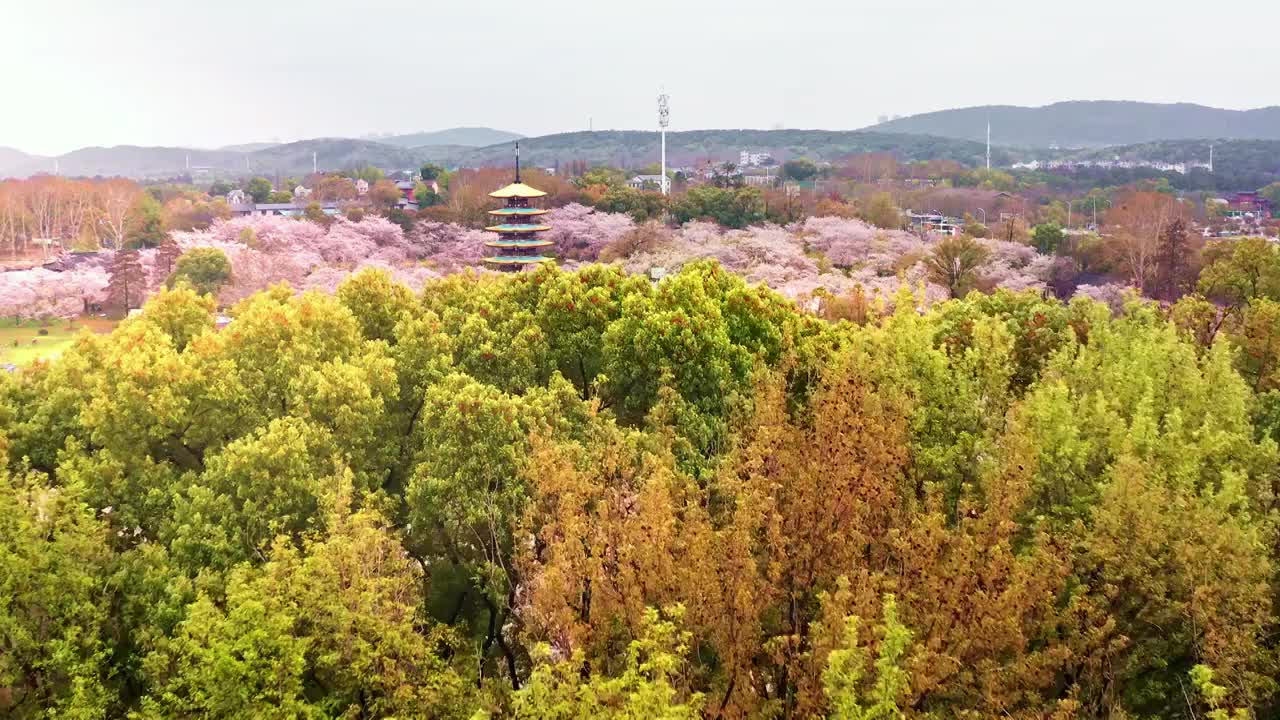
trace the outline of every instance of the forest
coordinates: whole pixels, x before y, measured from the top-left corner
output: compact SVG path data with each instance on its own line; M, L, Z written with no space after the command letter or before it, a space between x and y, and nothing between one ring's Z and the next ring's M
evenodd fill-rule
M0 715L16 718L1055 718L1250 718L1276 715L1276 522L1280 419L1280 254L1261 239L1213 249L1194 294L1164 305L1130 296L1120 306L1007 290L925 302L923 284L891 298L840 295L813 312L708 260L693 261L658 282L606 264L501 276L467 271L425 280L415 292L373 267L346 277L333 293L274 286L238 299L227 326L215 330L215 300L182 284L157 290L140 313L104 335L83 334L59 359L0 377Z

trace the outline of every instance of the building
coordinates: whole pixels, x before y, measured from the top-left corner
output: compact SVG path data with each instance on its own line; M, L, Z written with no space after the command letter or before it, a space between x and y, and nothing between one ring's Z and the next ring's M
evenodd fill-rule
M369 183L362 178L357 178L354 183L355 188L358 195L364 195L368 193L369 189Z
M414 196L414 191L416 183L406 180L402 180L395 183L396 187L401 193L401 197L396 204L397 208L403 210L416 210L420 207Z
M768 152L755 153L745 150L740 152L738 164L740 168L757 167L768 164L772 161L772 157Z
M907 212L912 230L919 233L931 233L952 236L962 234L964 225L963 220L934 212L922 213L916 213L909 210Z
M1228 212L1242 216L1271 217L1273 209L1270 199L1255 191L1233 193L1226 199Z
M304 201L296 201L288 203L256 203L250 202L229 204L232 216L261 216L272 215L290 217L302 216L310 202ZM322 212L327 215L337 215L342 211L337 202L330 201L319 203Z
M743 183L748 186L757 187L773 187L778 183L779 177L766 174L744 174L742 177Z
M645 189L652 190L660 190L662 186L662 175L636 175L625 182L631 188L639 190Z
M498 254L484 258L484 263L504 271L519 271L554 259L543 255L542 251L554 245L551 241L538 237L552 228L537 221L540 216L546 214L547 210L530 205L531 200L544 197L546 193L520 182L518 143L515 182L489 194L493 198L503 200L506 206L488 212L500 222L485 229L496 234L497 238L484 244Z

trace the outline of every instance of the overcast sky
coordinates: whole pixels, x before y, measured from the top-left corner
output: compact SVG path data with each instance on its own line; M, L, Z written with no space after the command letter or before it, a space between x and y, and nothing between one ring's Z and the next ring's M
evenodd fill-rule
M769 127L851 129L874 123L878 116L986 104L1040 105L1067 99L1129 99L1160 102L1185 101L1238 109L1280 104L1280 57L1268 32L1280 26L1280 1L1242 0L1220 5L1164 0L1083 0L1054 4L1030 0L646 0L414 0L302 0L0 0L0 70L4 78L0 111L0 145L51 155L87 145L137 144L212 147L235 143L482 125L533 135L584 129L652 128L659 85L671 95L672 129Z

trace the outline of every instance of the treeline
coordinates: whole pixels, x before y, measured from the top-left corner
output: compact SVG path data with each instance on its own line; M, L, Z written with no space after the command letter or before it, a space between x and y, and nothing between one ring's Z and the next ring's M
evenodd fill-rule
M627 718L990 717L1039 718L1272 716L1276 708L1276 369L1239 338L1276 331L1275 321L1219 322L1217 335L1201 333L1204 306L1131 303L1121 315L1086 299L1066 305L1030 294L973 295L922 311L905 290L889 314L872 307L855 322L827 322L705 261L655 284L606 265L508 276L457 275L428 283L418 296L376 272L359 273L332 295L272 289L241 302L229 327L213 330L213 301L186 288L162 292L108 336L84 336L59 361L0 378L0 713L10 717L254 717ZM1279 273L1256 285L1223 267L1226 286L1279 292ZM1239 297L1239 309L1275 306L1257 293Z
M123 179L74 179L52 176L38 176L30 179L0 181L0 249L14 259L48 259L65 250L96 250L100 248L156 247L164 241L167 231L206 228L216 219L230 217L230 209L221 198L212 198L196 189L165 186L143 188L132 181Z

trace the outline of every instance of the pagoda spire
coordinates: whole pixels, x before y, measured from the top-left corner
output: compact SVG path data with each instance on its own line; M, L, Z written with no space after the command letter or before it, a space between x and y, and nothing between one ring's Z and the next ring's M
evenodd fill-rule
M504 201L504 207L488 211L489 215L494 216L498 222L484 229L497 235L495 239L485 242L486 246L495 250L497 254L483 258L485 263L500 270L514 271L552 261L552 257L541 255L542 251L552 247L555 243L539 236L551 228L538 220L549 211L529 204L531 200L545 197L547 193L521 183L519 147L518 141L515 145L515 178L512 184L490 193L490 197Z

